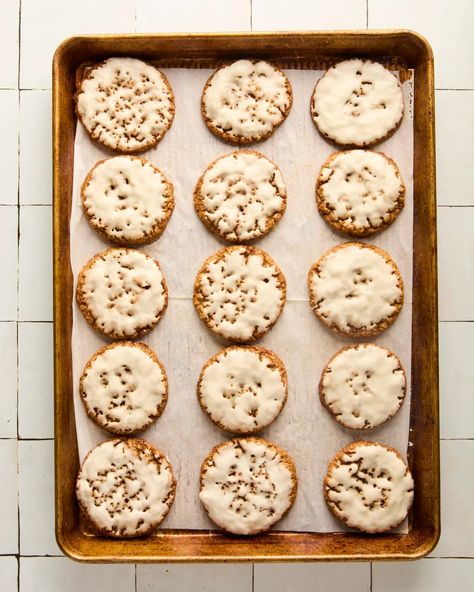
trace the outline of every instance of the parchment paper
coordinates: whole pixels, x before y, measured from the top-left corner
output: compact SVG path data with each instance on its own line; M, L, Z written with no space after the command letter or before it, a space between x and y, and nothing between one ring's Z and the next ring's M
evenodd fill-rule
M286 276L288 289L286 306L276 325L259 343L275 351L285 363L289 378L289 398L283 413L261 435L285 448L296 462L299 480L298 495L293 509L277 526L278 530L333 532L345 530L327 510L322 493L322 481L328 462L340 448L359 437L393 445L405 455L409 440L410 384L401 411L384 426L364 433L343 429L320 405L317 389L322 368L335 351L349 342L325 329L309 307L307 289L307 273L312 263L328 248L348 240L332 231L317 212L314 192L315 180L321 165L334 148L320 137L309 114L309 100L315 84L323 72L307 70L286 70L294 92L294 102L288 118L269 140L254 146L280 166L287 185L288 197L286 213L274 230L256 244L270 253ZM174 212L161 238L151 245L140 249L159 260L169 288L169 306L157 328L143 340L154 349L166 368L169 382L169 400L161 419L141 435L169 455L178 484L176 498L163 528L214 529L198 500L198 476L201 463L213 446L231 437L213 425L200 409L195 390L199 373L206 360L227 344L211 334L197 316L191 300L194 278L202 262L224 244L206 230L194 212L192 194L195 183L210 162L234 149L213 136L204 125L200 112L200 94L211 70L166 69L176 100L176 115L172 126L157 148L143 154L165 173L174 185L176 205ZM391 349L400 357L409 381L411 372L411 341L413 198L413 118L412 113L413 75L403 86L406 112L402 124L394 136L376 148L390 156L398 163L406 185L406 206L393 225L368 241L388 251L399 266L405 285L405 304L395 324L374 341ZM81 210L80 187L87 173L97 160L110 157L110 153L92 143L78 122L75 143L74 180L71 220L71 260L74 277L91 257L109 246L90 227ZM78 384L85 363L105 341L91 330L74 302L72 343L75 413L80 459L94 446L110 437L87 418L78 394Z

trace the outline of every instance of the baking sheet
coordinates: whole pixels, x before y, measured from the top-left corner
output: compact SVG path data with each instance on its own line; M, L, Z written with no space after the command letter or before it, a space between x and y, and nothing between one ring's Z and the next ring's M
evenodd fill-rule
M315 180L321 165L334 148L320 137L309 114L309 99L321 71L285 70L293 87L294 102L286 122L266 141L254 147L279 164L286 182L288 197L286 213L274 230L255 244L269 252L286 275L288 299L282 315L272 330L258 343L275 351L282 359L288 371L289 385L288 402L277 420L259 434L286 449L296 462L299 479L298 495L293 509L277 526L277 530L323 532L345 531L327 510L322 493L322 481L328 462L339 449L351 441L360 438L384 442L405 453L409 442L411 340L413 201L413 77L403 84L406 113L396 135L376 147L397 161L406 186L406 205L395 223L379 235L366 241L387 250L399 266L405 285L405 304L395 324L373 341L392 349L400 358L407 374L407 396L400 412L384 426L364 433L341 428L320 405L317 389L321 370L329 358L348 341L328 331L309 308L306 281L308 269L325 250L347 240L330 229L318 214L314 194ZM210 162L234 149L213 136L203 123L199 107L202 88L212 70L164 69L175 92L176 114L172 127L155 149L142 154L166 173L174 185L176 206L166 229L159 241L140 249L159 260L169 288L169 306L157 328L142 340L151 346L165 365L169 383L169 398L165 411L157 423L141 435L168 454L178 481L176 498L163 528L204 529L214 528L198 500L198 476L201 463L212 447L231 437L212 424L202 411L197 400L195 389L200 370L208 358L228 344L210 333L199 319L192 304L192 292L195 275L205 258L223 246L222 242L206 230L194 212L192 194L196 181ZM71 217L71 263L75 280L81 268L92 256L110 246L92 230L82 213L79 186L96 161L113 155L92 143L78 122L75 144L74 178ZM106 341L92 331L74 302L72 340L74 399L80 461L92 447L111 436L98 428L87 418L77 390L84 364ZM407 532L406 522L398 531Z

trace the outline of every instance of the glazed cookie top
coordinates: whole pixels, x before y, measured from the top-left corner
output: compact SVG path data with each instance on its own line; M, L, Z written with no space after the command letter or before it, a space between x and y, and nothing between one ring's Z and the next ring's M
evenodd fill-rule
M201 405L212 420L225 430L237 433L252 433L262 429L271 423L280 412L287 399L287 375L282 362L273 352L259 347L246 347L232 346L221 351L210 359L204 367L200 376L197 390Z
M237 143L248 143L265 139L286 117L292 102L292 93L290 84L284 73L276 67L264 61L254 61L242 59L218 69L207 81L202 94L202 113L206 123L212 132L230 142Z
M406 387L406 377L399 359L389 350L374 344L356 344L341 349L329 362L323 371L319 387L322 402L341 424L351 429L366 429L373 428L385 422L397 412L404 399Z
M358 59L343 61L328 69L316 85L311 101L311 110L312 116L321 134L340 145L370 146L384 139L397 128L403 116L404 106L402 90L396 77L380 63Z
M168 512L174 498L175 483L168 458L150 444L142 440L130 439L126 440L116 439L104 442L89 452L84 461L78 475L76 491L80 507L99 531L109 536L125 538L147 534L162 521Z
M224 443L214 448L204 462L201 471L201 489L199 497L211 519L217 524L229 532L245 535L254 534L268 529L280 519L291 507L296 496L297 484L296 470L292 460L285 451L268 441L256 438L238 438Z
M209 328L223 337L232 341L242 342L253 341L268 331L277 320L283 308L286 297L286 282L284 276L271 257L264 251L255 247L245 246L232 246L220 250L205 261L196 278L194 289L194 304L201 318Z
M210 230L230 242L246 241L258 238L269 232L282 216L286 206L286 188L279 168L265 156L255 151L242 151L232 153L218 159L211 164L199 180L194 193L194 202L198 215Z
M85 77L76 98L78 116L93 139L113 150L124 152L138 152L154 146L162 137L170 126L174 116L174 97L169 83L164 74L152 66L134 58L119 57L108 59L93 68Z
M360 441L352 443L340 451L330 464L324 482L324 490L327 503L336 517L352 528L371 533L387 531L399 525L406 517L413 500L414 483L408 467L394 448L373 442Z
M383 154L366 150L351 150L332 154L322 167L318 177L316 190L319 211L329 223L338 229L354 236L367 236L376 232L393 221L404 206L405 187L395 162Z
M120 244L135 244L149 242L157 238L163 230L172 212L174 206L173 189L171 184L162 173L147 160L130 156L117 156L97 163L89 173L82 186L81 195L84 211L92 226L107 237L110 241Z

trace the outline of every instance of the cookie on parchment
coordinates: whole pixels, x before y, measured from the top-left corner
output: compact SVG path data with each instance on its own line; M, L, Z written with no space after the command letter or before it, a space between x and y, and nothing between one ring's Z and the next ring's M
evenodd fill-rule
M323 491L327 505L336 518L348 526L369 533L378 533L391 530L403 522L412 504L414 492L414 483L410 471L398 452L391 447L374 442L358 441L350 444L338 452L329 465L324 481Z
M228 340L242 343L255 341L271 329L282 312L286 298L286 281L284 275L270 256L263 250L250 246L230 246L222 249L209 257L204 263L198 273L195 281L193 299L194 305L201 319L213 332Z
M264 61L241 59L231 64L223 66L213 73L204 86L201 102L201 111L205 122L210 131L222 139L235 144L245 144L262 141L271 135L287 116L292 104L292 88L286 76L278 67Z
M400 361L394 353L383 347L373 344L353 344L340 349L331 359L323 370L319 385L319 394L322 403L339 423L350 429L371 429L384 423L396 414L402 405L406 390L406 376Z
M197 387L198 398L202 408L210 418L221 428L228 431L241 434L255 433L268 426L278 416L286 402L288 389L286 369L278 356L270 350L254 346L231 346L219 352L208 361L201 372Z
M152 330L160 320L167 306L168 297L166 283L158 263L149 256L134 249L122 248L109 248L93 257L80 271L77 282L76 297L81 312L93 329L110 339L136 338L142 336Z
M339 145L365 147L376 144L389 137L399 126L404 113L404 102L401 87L396 76L380 63L361 59L351 59L340 62L327 70L317 83L311 98L311 115L321 135Z
M88 174L82 186L81 195L83 210L91 226L109 241L121 245L143 244L153 242L161 235L172 213L174 206L173 186L160 170L145 159L133 156L118 156L105 160L99 161Z
M405 201L405 187L396 163L384 154L365 150L351 150L333 153L322 166L316 184L316 193L318 209L323 218L335 229L355 237L365 237L378 232L392 223L403 208Z
M228 532L241 535L251 535L267 531L289 511L296 497L298 481L294 462L285 450L270 442L261 438L250 437L234 439L216 446L202 464L200 476L200 499L211 520Z
M320 320L332 329L347 337L366 337L378 335L395 321L403 304L404 293L403 288L403 281L397 266L388 253L377 247L362 243L350 242L335 246L327 251L311 268L308 275L308 283L311 307Z
M150 534L165 518L174 500L176 485L169 459L153 445L141 439L114 439L102 443L88 453L79 471L76 486L76 493L81 511L92 526L99 534L116 538L130 538Z
M168 384L165 369L153 350L145 344L124 341L113 343L98 350L87 363L80 380L80 394L88 416L100 427L115 435L130 435L146 429L161 415L167 402Z
M259 238L269 232L281 218L286 208L286 187L280 170L277 165L257 151L240 150L221 157L211 163L199 180L194 191L194 203L197 214L209 230L230 242L241 242Z
M80 120L93 140L112 150L128 153L142 152L156 145L170 127L173 120L175 109L173 92L167 78L160 70L138 59L123 57L114 57L106 60L88 71L76 96L76 111Z

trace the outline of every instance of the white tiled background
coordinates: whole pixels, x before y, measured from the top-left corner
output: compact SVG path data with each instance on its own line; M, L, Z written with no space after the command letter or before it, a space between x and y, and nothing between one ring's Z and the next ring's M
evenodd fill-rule
M472 143L474 135L474 43L474 0L211 0L4 0L0 1L0 253L2 267L0 305L0 592L47 592L105 591L124 592L274 592L332 592L346 590L357 592L443 592L450 587L458 592L474 591L474 366L472 359L474 336L474 173ZM441 388L442 538L432 557L414 563L151 566L82 566L62 557L53 537L53 479L51 246L51 57L59 41L75 33L368 28L411 28L427 36L434 49L436 62Z

